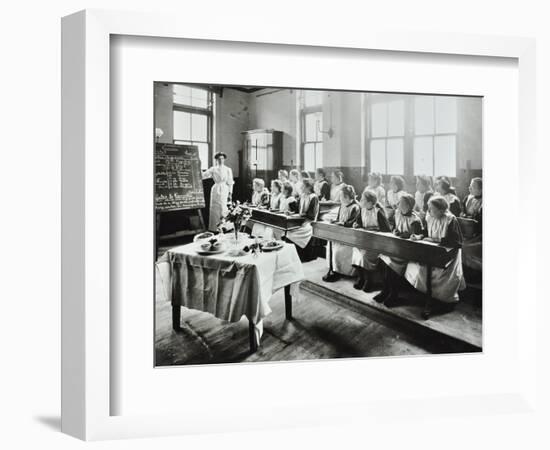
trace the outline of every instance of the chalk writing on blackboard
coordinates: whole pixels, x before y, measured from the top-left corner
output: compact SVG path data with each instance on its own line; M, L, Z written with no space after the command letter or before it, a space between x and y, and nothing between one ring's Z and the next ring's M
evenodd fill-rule
M163 211L205 208L205 203L201 173L201 162L199 158L198 147L191 145L163 144L157 143L155 151L155 207L157 211Z

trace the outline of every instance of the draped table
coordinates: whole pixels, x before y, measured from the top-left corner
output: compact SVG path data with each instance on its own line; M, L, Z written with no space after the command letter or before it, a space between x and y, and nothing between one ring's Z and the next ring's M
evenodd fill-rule
M248 253L243 256L230 256L229 252L235 245L227 242L228 251L207 256L197 254L198 242L169 249L158 261L156 265L166 296L172 303L172 322L174 331L180 330L181 306L210 313L224 321L235 322L246 316L249 322L249 335L251 351L254 352L259 344L263 329L263 320L271 311L268 302L274 293L283 288L285 292L285 310L287 319L292 319L292 298L298 298L299 284L304 278L303 268L294 245L285 242L281 249L254 255ZM240 248L253 243L253 239L246 239L239 243Z

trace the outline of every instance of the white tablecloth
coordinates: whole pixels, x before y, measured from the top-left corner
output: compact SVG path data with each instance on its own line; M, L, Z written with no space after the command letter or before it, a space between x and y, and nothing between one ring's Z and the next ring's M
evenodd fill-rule
M263 329L262 321L271 311L268 302L274 292L290 284L292 297L297 300L300 281L304 279L303 268L294 246L286 242L280 250L262 253L257 256L249 255L238 257L230 257L227 252L215 255L205 256L197 254L198 242L172 248L162 256L156 264L167 298L175 305L208 312L223 320L231 322L239 321L243 315L256 325L258 342ZM254 242L250 240L240 244L241 249L246 243ZM232 249L232 244L228 243L228 249Z

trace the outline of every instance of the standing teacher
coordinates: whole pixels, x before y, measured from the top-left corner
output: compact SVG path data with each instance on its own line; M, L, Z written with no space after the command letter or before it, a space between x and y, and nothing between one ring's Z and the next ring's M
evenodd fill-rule
M209 231L216 231L217 227L221 220L228 212L227 203L231 200L234 182L231 168L224 164L227 156L224 152L219 152L214 155L215 165L206 170L202 175L203 179L211 178L215 181L211 189L209 217Z

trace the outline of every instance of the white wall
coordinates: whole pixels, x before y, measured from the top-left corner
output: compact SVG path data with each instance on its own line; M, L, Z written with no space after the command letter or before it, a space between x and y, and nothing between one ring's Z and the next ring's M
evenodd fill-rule
M297 127L296 112L296 90L284 90L276 92L276 89L265 89L249 94L250 114L250 129L257 129L272 128L283 132L283 165L288 166L296 164Z
M235 177L239 176L239 152L242 148L243 138L241 132L250 129L250 117L249 94L232 89L224 89L221 97L216 94L215 99L216 106L215 111L215 152L222 151L228 155L228 159L227 163L232 169Z

